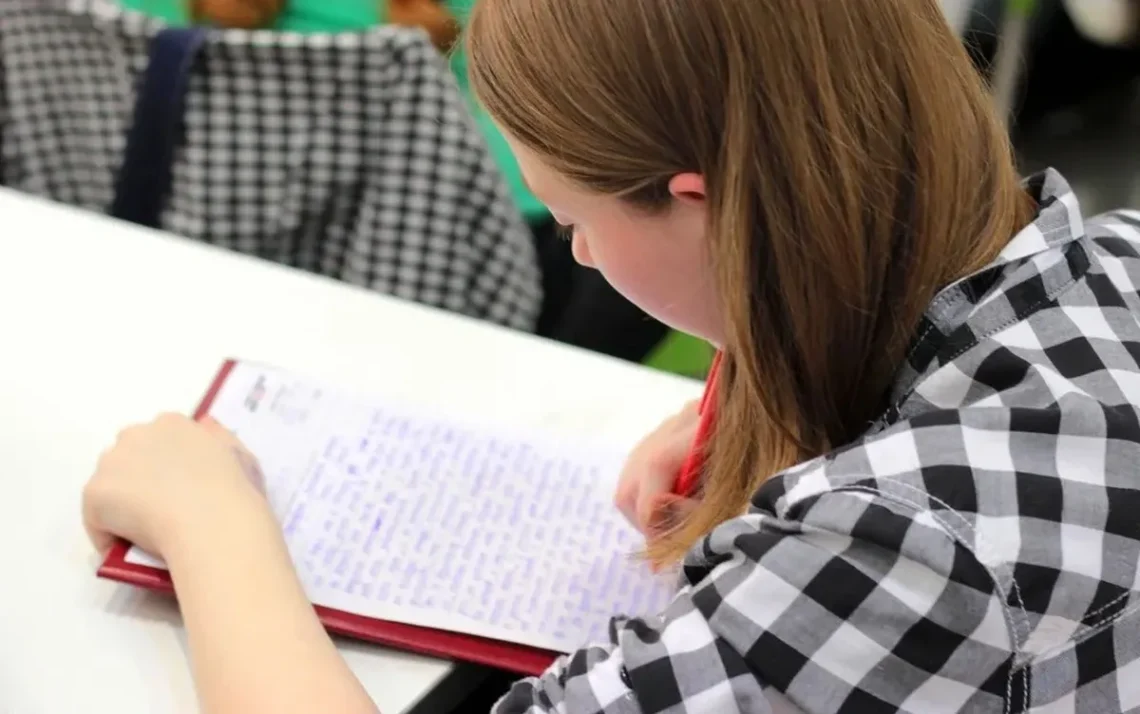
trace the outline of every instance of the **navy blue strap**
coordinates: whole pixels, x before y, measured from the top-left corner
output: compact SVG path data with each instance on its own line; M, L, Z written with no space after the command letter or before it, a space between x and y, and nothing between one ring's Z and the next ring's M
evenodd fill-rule
M150 227L160 227L160 217L171 188L171 173L175 150L180 140L185 100L193 65L206 37L206 30L199 28L172 28L161 31L151 42L149 64L141 79L136 100L133 122L128 134L123 162L117 179L114 199L110 212L112 216Z

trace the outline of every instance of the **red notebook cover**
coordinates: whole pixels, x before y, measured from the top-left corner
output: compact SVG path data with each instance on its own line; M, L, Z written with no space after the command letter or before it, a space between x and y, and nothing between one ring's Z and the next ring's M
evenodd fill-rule
M327 630L336 634L440 658L461 660L494 667L526 675L537 675L546 669L559 654L520 644L370 618L342 611L316 606L315 610ZM173 595L174 589L169 573L165 570L128 562L126 557L131 545L120 541L112 549L97 572L99 577ZM206 414L235 365L232 359L224 363L195 412L196 419Z

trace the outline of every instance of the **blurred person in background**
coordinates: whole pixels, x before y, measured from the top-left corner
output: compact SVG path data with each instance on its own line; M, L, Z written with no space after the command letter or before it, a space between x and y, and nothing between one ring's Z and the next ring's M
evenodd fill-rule
M621 296L595 272L583 268L574 261L567 244L559 237L556 225L548 210L527 187L507 141L472 95L468 82L466 53L455 43L475 0L119 0L128 9L149 14L173 26L200 24L226 28L311 32L361 31L384 23L423 28L440 51L449 55L449 62L474 119L487 142L516 205L532 231L543 274L543 306L536 332L546 337L632 361L642 361L666 335L669 329Z

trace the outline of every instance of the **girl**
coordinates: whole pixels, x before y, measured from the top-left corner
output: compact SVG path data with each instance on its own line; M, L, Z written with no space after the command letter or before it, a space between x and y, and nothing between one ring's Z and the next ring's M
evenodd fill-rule
M529 183L569 231L575 255L649 312L718 345L722 354L706 410L672 419L631 456L616 501L647 533L647 555L660 565L684 560L676 600L658 617L615 620L610 641L576 652L541 677L520 682L494 709L503 713L772 712L1109 712L1140 708L1140 617L1133 592L1140 572L1140 478L1140 364L1140 213L1084 222L1070 189L1055 171L1018 181L1003 126L935 0L700 0L480 0L468 29L473 86L512 144ZM181 597L203 709L210 712L364 712L373 710L312 614L239 445L219 427L170 416L127 430L101 462L85 496L85 522L99 549L120 535L166 558ZM700 477L691 501L669 499L680 462L702 420L709 439L694 446Z

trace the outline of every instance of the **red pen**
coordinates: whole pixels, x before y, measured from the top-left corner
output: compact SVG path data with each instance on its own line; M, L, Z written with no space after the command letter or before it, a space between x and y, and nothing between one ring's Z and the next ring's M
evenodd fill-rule
M715 416L715 395L721 357L721 353L717 352L713 359L706 382L705 389L699 407L699 420L697 433L693 444L683 463L674 485L674 493L684 499L694 494L704 465L704 451L711 433Z

